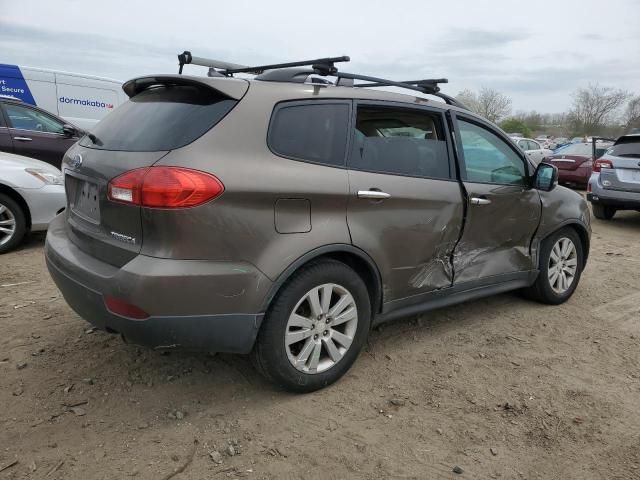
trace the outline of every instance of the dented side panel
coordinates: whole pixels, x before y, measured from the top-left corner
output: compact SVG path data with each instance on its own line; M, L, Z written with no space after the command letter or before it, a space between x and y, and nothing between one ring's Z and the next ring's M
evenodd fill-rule
M459 184L455 181L416 178L350 170L349 175L350 191L347 220L353 244L368 253L376 263L380 271L383 283L383 298L386 302L427 292L452 285L453 275L451 264L451 256L460 234L463 221L463 201ZM390 194L390 198L383 200L359 199L356 192L376 188Z
M531 240L540 222L541 210L539 191L518 186L464 183L470 197L485 197L492 203L481 205L469 205L463 234L454 254L453 266L456 284L477 280L491 276L531 270L535 268L530 249Z

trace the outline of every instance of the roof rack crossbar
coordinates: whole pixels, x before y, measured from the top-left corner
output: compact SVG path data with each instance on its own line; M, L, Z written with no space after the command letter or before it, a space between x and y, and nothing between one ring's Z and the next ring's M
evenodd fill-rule
M222 73L228 74L243 73L251 73L260 74L267 70L296 67L309 66L318 71L317 73L323 75L329 75L337 73L337 68L332 64L340 62L346 62L350 61L350 56L342 56L338 57L331 57L293 62L239 68L227 69Z

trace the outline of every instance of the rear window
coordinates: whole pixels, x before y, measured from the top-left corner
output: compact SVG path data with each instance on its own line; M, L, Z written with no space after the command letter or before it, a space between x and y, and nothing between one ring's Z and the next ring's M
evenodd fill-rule
M287 157L334 166L344 166L348 130L349 114L349 104L316 102L304 104L284 104L276 110L272 120L268 137L269 146L274 153Z
M640 137L631 141L625 139L623 143L619 143L610 148L607 152L608 155L616 156L621 157L640 158Z
M86 147L106 150L127 151L160 151L176 149L191 143L213 127L236 105L237 101L224 96L210 89L193 86L169 86L152 88L136 95L108 115L92 129L93 140L87 135L79 143Z
M556 152L559 154L566 155L585 155L592 156L592 148L593 148L591 144L581 143L575 143L562 148Z

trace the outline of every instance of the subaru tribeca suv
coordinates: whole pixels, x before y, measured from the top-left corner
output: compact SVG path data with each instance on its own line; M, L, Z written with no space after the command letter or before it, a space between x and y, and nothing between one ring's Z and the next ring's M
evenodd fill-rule
M122 87L130 98L66 153L63 166L69 207L49 227L45 256L51 275L72 309L96 327L122 335L128 341L161 349L183 349L252 354L257 367L268 378L286 389L305 393L329 385L347 372L365 343L370 329L381 322L517 288L542 303L559 304L570 298L577 286L589 252L590 220L587 204L578 194L557 185L557 168L543 163L536 168L503 131L458 105L431 81L399 83L341 72L315 63L311 69L253 69L263 73L250 79L234 78L228 63L224 76L213 68L208 77L161 75L133 79ZM449 103L368 88L388 84L439 95ZM336 81L309 75L328 72Z

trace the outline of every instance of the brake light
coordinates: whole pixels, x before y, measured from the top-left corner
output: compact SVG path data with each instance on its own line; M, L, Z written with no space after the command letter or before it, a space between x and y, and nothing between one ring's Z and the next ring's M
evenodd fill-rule
M149 317L148 313L138 307L111 296L104 296L104 303L109 311L118 315L133 319L142 320Z
M221 195L224 191L224 184L214 175L196 170L179 167L158 166L132 170L112 179L108 186L108 199L115 202L142 206L152 208L188 208L203 204Z
M612 162L609 160L597 159L593 165L593 171L596 172L600 172L602 168L608 168L612 169L614 168Z

